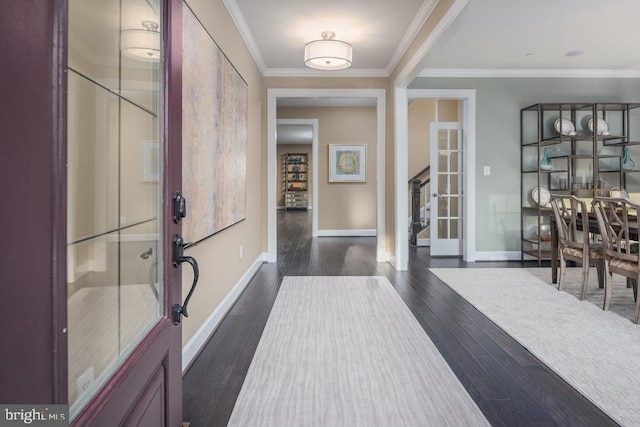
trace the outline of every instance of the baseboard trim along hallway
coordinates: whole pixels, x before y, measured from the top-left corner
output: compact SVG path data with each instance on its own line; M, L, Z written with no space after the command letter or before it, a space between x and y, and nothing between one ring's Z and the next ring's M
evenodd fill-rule
M227 313L233 306L260 267L266 258L264 253L259 256L218 306L211 314L190 340L184 346L182 350L182 372L184 374L190 365L197 356L210 337L215 331L224 318Z

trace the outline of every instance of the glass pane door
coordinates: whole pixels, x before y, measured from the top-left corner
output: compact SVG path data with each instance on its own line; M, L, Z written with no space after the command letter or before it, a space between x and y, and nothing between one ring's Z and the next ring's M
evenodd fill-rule
M432 176L436 177L433 186L434 191L432 195L431 222L432 226L431 239L431 255L461 255L462 205L462 152L461 129L459 123L433 123L431 132L432 150Z
M67 255L68 297L68 385L71 417L75 416L98 390L162 315L161 242L161 212L162 128L160 38L161 9L153 0L69 0L68 115L68 215Z

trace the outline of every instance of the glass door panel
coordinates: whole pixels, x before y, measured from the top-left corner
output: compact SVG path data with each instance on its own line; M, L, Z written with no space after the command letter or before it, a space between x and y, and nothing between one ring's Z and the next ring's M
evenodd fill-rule
M159 172L158 165L159 147L156 127L157 117L153 114L124 100L121 104L121 162L121 181L127 185L121 186L120 199L120 213L119 220L121 226L133 225L154 219L157 213Z
M69 281L68 292L68 344L69 400L72 405L90 393L97 379L101 378L117 362L119 353L118 336L118 299L117 284L118 270L117 255L109 245L109 241L117 240L117 234L109 234L68 246L77 253L79 259L88 260L98 259L102 265L93 267L91 271L81 275L74 281ZM95 252L96 246L101 250Z
M140 337L150 328L161 315L160 309L161 287L158 281L157 261L158 245L158 236L157 221L152 220L137 226L124 229L120 232L119 248L120 252L120 291L119 295L120 321L120 348L126 349L138 341Z
M120 0L69 0L68 63L69 68L113 92L119 92L119 65L120 57L119 48L120 12Z
M104 88L95 84L85 76L70 70L68 76L68 241L73 242L116 229L118 225L118 154L118 97Z
M431 131L431 141L438 141L432 145L431 159L437 159L432 164L432 174L436 181L434 187L437 192L432 195L432 206L435 202L436 209L431 210L431 223L438 225L432 229L431 242L431 255L461 255L461 206L462 200L461 189L462 151L460 127L460 123L433 123Z
M85 406L162 315L163 311L161 248L161 231L162 152L161 127L162 71L160 65L160 18L156 2L148 0L69 0L68 154L68 239L68 378L70 411L72 419ZM150 32L142 36L152 42L142 56L122 51L126 46L125 33L130 29ZM156 22L148 29L143 29L141 22Z

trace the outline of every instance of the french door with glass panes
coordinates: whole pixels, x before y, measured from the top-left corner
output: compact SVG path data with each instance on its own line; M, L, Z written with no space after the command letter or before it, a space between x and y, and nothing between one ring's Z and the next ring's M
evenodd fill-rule
M430 135L431 176L432 180L431 189L431 246L430 253L434 256L462 256L462 250L463 193L462 182L463 164L462 127L461 123L453 122L431 123Z

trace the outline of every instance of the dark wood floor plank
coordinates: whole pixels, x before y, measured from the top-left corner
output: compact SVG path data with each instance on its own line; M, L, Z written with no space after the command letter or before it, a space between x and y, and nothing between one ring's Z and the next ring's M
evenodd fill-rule
M446 268L488 267L517 268L530 265L517 262L468 264L457 258L431 258L428 248L410 248L409 271L397 272L388 263L376 263L376 239L359 237L347 238L324 237L311 239L311 213L303 211L278 212L278 264L263 264L184 377L184 419L196 426L223 426L227 423L284 276L320 275L325 276L357 276L382 275L387 277L489 421L496 426L552 426L556 425L607 426L616 424L563 380L429 271L429 267Z

